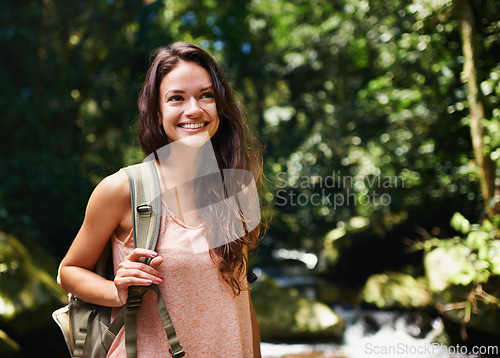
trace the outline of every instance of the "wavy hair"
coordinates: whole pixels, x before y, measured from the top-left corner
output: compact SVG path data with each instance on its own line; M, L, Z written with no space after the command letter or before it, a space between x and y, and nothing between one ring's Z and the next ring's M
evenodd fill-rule
M213 57L199 46L184 42L176 42L170 46L158 48L152 53L150 66L140 92L138 101L139 113L139 142L144 153L148 156L168 144L169 140L158 117L161 113L160 98L160 86L163 79L180 61L195 63L205 69L210 75L218 114L220 121L219 127L211 141L222 177L224 169L243 169L248 171L253 175L259 194L262 190L262 148L249 128L246 116L241 106L236 100L232 89L222 69ZM218 265L222 277L229 283L235 294L239 293L245 286L242 281L246 276L246 271L248 264L245 250L252 251L257 248L263 226L260 222L256 228L249 232L239 239L210 250L210 254L214 263ZM223 220L224 215L213 212L210 218L206 217L201 220L213 223L228 230L233 230ZM213 192L211 197L220 199L220 193ZM238 213L246 229L243 216Z

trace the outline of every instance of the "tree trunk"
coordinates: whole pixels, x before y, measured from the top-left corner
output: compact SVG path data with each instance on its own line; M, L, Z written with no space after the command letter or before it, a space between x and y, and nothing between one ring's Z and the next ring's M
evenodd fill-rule
M482 123L483 119L486 118L482 95L480 91L477 60L477 50L475 26L475 21L470 0L455 0L456 7L460 24L462 47L464 58L464 66L462 74L462 80L466 87L469 104L471 121L470 126L474 154L479 170L482 194L486 211L490 218L495 212L494 204L495 178L494 164L491 159L489 151L485 145L483 140L484 130Z

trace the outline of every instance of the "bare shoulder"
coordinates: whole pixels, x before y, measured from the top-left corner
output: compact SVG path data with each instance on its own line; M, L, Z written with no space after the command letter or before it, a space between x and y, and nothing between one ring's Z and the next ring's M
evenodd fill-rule
M130 211L130 191L128 177L125 171L121 170L103 179L97 186L92 194L87 207L87 214L99 213L107 217L112 216L116 224L120 223L125 215Z
M118 200L123 199L129 199L130 191L128 177L124 170L119 170L119 171L111 175L104 178L98 185L95 190L99 194L105 197L110 197L110 199Z
M124 223L128 223L130 215L130 202L129 195L130 191L129 187L127 174L122 170L103 179L96 187L90 197L87 207L82 225L73 243L63 261L65 265L84 267L89 269L93 268L106 244L114 232L124 226Z

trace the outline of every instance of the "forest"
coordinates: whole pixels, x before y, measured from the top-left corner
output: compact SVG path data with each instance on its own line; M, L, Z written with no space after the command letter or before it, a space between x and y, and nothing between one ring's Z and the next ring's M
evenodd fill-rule
M0 349L13 357L30 357L36 348L38 357L64 357L64 342L49 313L65 303L65 293L55 284L56 269L79 229L90 193L100 180L127 165L144 160L137 139L137 98L153 49L179 41L192 42L207 50L220 62L245 110L264 151L265 191L260 199L268 229L252 261L261 282L253 294L263 327L263 340L301 340L277 327L267 307L272 289L282 296L295 292L332 310L339 306L387 310L421 311L449 322L448 342L489 344L500 341L500 56L500 2L493 0L245 0L164 0L8 1L0 3L0 158ZM329 330L318 339L330 340ZM299 329L300 335L309 339L308 332Z

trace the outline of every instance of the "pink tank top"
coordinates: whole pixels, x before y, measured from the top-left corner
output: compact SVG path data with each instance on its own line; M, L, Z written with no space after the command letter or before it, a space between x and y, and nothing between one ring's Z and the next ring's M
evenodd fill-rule
M203 227L189 227L172 216L165 203L163 203L162 221L156 251L165 259L159 269L165 278L159 286L176 331L179 340L186 353L186 358L215 357L253 357L252 325L250 315L249 294L246 290L235 296L227 282L222 279L217 267L208 254L208 244L203 233ZM169 358L169 345L166 334L157 312L156 294L149 290L145 295L137 317L137 340L138 358ZM123 243L115 235L112 239L112 244L115 273L119 264L133 248L133 237L131 232ZM123 327L109 350L107 357L114 358L126 358Z

